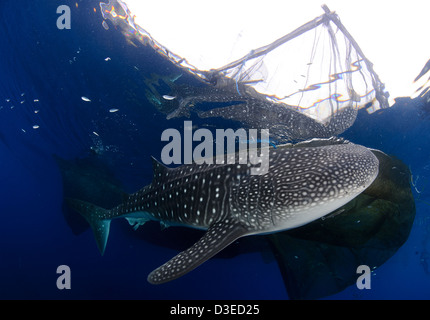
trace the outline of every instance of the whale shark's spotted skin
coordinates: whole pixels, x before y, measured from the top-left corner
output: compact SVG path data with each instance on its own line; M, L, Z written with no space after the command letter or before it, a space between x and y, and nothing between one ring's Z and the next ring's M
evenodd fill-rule
M378 160L370 150L362 146L350 143L336 143L331 140L324 140L317 146L300 145L296 147L286 146L270 150L270 164L268 172L262 175L250 175L250 164L185 165L173 169L167 168L154 160L154 177L152 183L129 197L125 202L111 210L102 209L78 200L72 200L71 204L85 217L92 227L100 250L104 252L109 231L110 221L115 218L123 217L136 227L149 220L157 220L166 225L183 225L207 230L204 236L190 248L182 252L166 263L152 272L147 278L150 283L159 284L175 279L187 273L242 236L267 233L294 228L306 224L335 210L351 200L367 188L378 175Z

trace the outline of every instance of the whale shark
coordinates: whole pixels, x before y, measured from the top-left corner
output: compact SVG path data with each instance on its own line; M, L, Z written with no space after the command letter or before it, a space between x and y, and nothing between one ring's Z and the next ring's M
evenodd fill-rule
M262 175L250 175L251 163L232 164L230 161L225 164L189 164L170 169L153 158L153 182L126 198L121 204L111 209L104 209L87 202L69 198L67 202L87 220L92 229L101 255L105 251L111 220L118 218L125 218L136 228L150 220L155 220L166 226L184 226L206 230L205 234L193 245L150 273L147 280L152 284L161 284L181 277L200 265L239 238L244 236L268 234L301 226L327 215L352 200L372 184L378 174L379 162L375 155L366 147L338 139L318 139L318 141L303 142L293 145L284 145L269 149L269 169Z
M314 138L328 138L339 135L352 126L356 119L359 110L351 105L338 110L325 120L317 120L299 111L296 107L279 104L261 98L256 93L245 91L252 89L245 87L241 88L242 94L236 93L236 83L220 87L209 87L195 88L182 85L178 86L170 85L173 95L168 99L161 99L160 104L164 105L164 110L174 110L167 114L166 119L170 119L178 117L191 117L191 113L195 113L200 119L221 118L238 122L246 128L270 128L271 138L283 142L299 141ZM207 110L208 103L215 105L219 102L220 106Z

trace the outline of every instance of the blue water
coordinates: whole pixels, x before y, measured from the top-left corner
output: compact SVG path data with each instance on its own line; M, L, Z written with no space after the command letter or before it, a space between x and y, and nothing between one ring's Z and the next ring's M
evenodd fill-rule
M183 119L167 121L145 98L143 78L171 66L149 48L137 48L128 44L120 33L104 29L97 1L60 1L72 9L72 30L59 30L56 26L58 1L0 0L0 299L275 299L289 299L280 272L266 241L258 237L241 239L185 277L164 285L152 286L146 280L147 274L201 237L200 231L181 228L170 228L161 232L158 224L150 223L135 232L124 219L112 222L106 253L100 256L90 229L79 235L73 235L62 214L63 188L60 171L52 156L54 154L65 159L86 158L94 147L110 164L116 178L122 181L127 191L132 192L152 181L151 154L159 158L162 145L160 137L164 128L179 127ZM342 135L349 140L397 156L410 167L416 184L413 188L417 208L415 221L409 238L393 257L373 273L371 290L358 290L354 285L328 299L430 299L430 273L420 261L421 252L430 250L430 135L430 117L421 101L405 100L387 111L371 115L361 114L353 127ZM59 290L55 284L59 275L56 271L59 265L68 265L71 271L71 289ZM120 109L115 114L108 111L113 108ZM91 102L82 101L83 96L89 98Z

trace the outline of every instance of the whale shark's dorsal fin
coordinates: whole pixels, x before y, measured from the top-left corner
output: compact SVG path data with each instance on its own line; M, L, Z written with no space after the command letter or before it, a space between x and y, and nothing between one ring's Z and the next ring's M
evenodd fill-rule
M154 181L166 176L167 173L171 170L173 169L169 168L162 163L158 161L158 160L151 156L153 169L153 179Z
M191 271L223 249L237 239L249 233L246 227L241 223L230 218L225 220L217 222L211 225L203 237L192 246L186 250L180 253L170 260L158 268L151 272L148 276L148 281L152 284L161 284L178 278Z

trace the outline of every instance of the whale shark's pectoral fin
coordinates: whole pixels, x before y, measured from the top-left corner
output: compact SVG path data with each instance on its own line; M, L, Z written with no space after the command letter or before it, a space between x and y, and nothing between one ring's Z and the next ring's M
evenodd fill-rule
M148 276L148 281L152 284L161 284L175 279L181 277L212 257L237 239L247 234L248 231L243 224L232 219L226 219L212 224L202 238L191 247L180 253L170 260L158 268L151 272Z

